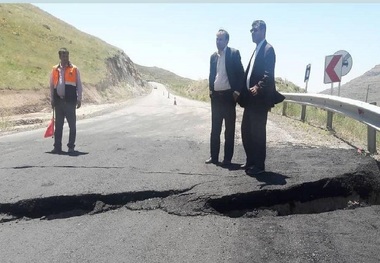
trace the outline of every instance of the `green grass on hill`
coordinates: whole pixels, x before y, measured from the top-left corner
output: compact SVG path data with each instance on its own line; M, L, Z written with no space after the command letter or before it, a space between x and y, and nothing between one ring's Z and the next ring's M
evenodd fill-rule
M51 67L59 62L57 51L62 47L67 47L70 52L70 60L81 69L82 82L92 85L99 83L106 75L106 67L105 60L117 53L118 49L97 38L85 33L30 4L0 4L0 49L1 53L0 60L0 89L21 90L38 90L47 87ZM147 67L136 65L137 69L141 72L143 79L150 81L156 81L167 85L171 92L194 99L208 101L208 84L207 80L196 81L178 76L169 71L154 67ZM278 83L278 89L285 91L289 88L294 86L281 79Z
M90 35L86 34L30 4L1 4L0 5L0 49L1 53L0 58L0 89L27 90L39 89L47 87L51 67L59 62L57 51L62 47L66 47L70 52L70 60L81 70L84 82L91 84L97 84L106 74L106 70L105 59L116 53L118 49L97 38Z

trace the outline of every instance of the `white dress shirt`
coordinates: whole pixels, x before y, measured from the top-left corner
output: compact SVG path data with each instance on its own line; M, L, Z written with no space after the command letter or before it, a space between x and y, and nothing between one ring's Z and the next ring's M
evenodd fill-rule
M226 56L225 55L227 47L227 45L222 52L220 53L222 54L217 53L218 57L216 73L216 75L214 83L214 90L217 91L222 91L231 89L226 70L225 60Z
M250 62L250 65L249 70L247 76L246 83L247 89L248 89L252 88L250 86L250 79L254 65L255 59L262 45L265 40L264 38L256 47L256 50L255 48L254 53Z

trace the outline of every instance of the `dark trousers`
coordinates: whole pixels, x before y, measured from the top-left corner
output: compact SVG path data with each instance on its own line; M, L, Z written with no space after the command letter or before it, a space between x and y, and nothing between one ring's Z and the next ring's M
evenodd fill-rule
M249 166L255 166L260 169L265 170L266 148L266 126L267 122L268 110L264 109L259 109L251 107L246 107L244 110L241 128L243 146L246 154L246 164Z
M211 112L212 122L210 144L210 148L211 158L216 161L219 159L220 143L220 134L221 134L223 119L225 122L225 131L224 138L225 136L224 153L224 160L229 161L232 159L234 150L235 123L236 117L236 104L233 98L233 92L230 90L226 91L220 92L213 92L211 99Z
M62 149L62 134L63 130L64 120L66 118L70 129L69 136L68 148L75 148L76 130L76 102L67 102L62 99L55 99L55 123L54 144L54 148Z

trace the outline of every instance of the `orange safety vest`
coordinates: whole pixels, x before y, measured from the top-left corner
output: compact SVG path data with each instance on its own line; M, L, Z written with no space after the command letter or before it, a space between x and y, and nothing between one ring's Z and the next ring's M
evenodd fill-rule
M65 72L65 85L68 85L76 87L77 79L77 67L74 65L70 64L66 67ZM53 67L52 75L53 73L53 78L54 90L57 87L59 79L59 73L58 68L60 65L58 64Z

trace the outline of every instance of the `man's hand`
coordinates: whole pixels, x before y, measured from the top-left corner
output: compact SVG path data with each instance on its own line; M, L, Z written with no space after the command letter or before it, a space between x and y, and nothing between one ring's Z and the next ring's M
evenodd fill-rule
M212 97L212 93L213 93L211 89L209 92L209 97L211 98Z
M258 93L258 89L260 88L256 85L253 87L252 87L249 89L252 95L252 96L256 96Z
M79 109L81 106L81 101L77 101L77 107L75 108Z

